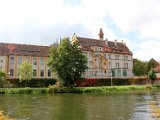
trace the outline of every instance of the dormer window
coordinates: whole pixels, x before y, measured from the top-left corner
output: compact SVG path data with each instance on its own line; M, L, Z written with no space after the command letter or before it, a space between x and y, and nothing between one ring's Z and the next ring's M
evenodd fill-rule
M102 51L102 47L98 47L97 50L98 51Z

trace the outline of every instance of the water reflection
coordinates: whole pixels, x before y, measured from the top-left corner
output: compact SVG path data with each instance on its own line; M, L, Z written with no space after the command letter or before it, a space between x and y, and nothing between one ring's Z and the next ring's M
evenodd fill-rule
M160 93L156 92L157 93L153 92L147 93L127 93L121 94L123 93L117 94L99 94L101 95L95 94L64 94L42 95L10 95L6 96L2 95L0 97L0 107L3 111L7 111L12 118L16 118L16 120L153 120L157 119L152 117L152 110L149 106L149 102L154 100L158 102L159 105L160 103Z

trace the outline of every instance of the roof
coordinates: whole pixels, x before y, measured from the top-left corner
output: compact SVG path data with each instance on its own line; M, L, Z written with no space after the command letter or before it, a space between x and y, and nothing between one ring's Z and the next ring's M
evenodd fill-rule
M81 37L77 37L77 39L79 42L82 49L82 50L86 51L90 51L93 49L90 47L95 46L102 47L103 49L103 51L105 51L109 53L125 54L132 55L132 53L129 49L125 44L125 43L120 42L116 42L116 45L115 42L111 41L109 41L107 40L108 45L106 45L106 40L104 41L105 40L94 39Z
M22 56L20 55L25 56L25 55L28 56L36 56L47 57L49 52L49 47L47 46L29 45L27 44L21 44L5 43L0 43L0 55L18 55Z

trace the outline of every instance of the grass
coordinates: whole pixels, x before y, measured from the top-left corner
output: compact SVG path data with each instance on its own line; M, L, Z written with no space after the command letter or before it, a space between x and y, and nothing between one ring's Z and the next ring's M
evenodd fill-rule
M45 94L49 93L49 88L0 88L0 94Z
M160 90L160 86L143 85L130 85L128 86L108 86L92 87L71 87L73 88L67 87L59 87L51 86L47 88L0 88L0 94L40 94L57 93L107 93L118 92L135 91L141 91L156 90Z

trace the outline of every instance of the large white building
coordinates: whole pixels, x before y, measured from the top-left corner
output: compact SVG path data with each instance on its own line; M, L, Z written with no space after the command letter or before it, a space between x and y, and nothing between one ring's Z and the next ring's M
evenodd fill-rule
M124 41L118 42L116 39L113 43L113 41L108 41L106 38L104 41L103 36L104 35L102 29L100 29L99 35L99 39L95 39L80 37L76 37L78 36L74 34L72 38L72 42L78 42L80 45L81 49L86 57L88 61L88 68L89 68L86 72L85 77L88 78L110 78L111 76L114 78L128 78L132 77L133 74L132 73L133 62L132 53L126 45Z
M103 40L103 32L101 28L99 34L99 39L94 39L81 37L77 37L75 34L72 38L72 42L79 42L81 49L83 53L86 57L88 62L88 69L85 74L84 77L89 78L111 78L109 77L118 78L128 78L132 77L132 72L133 62L132 53L123 41L119 42L117 40L113 41L108 41L107 39ZM42 46L32 45L20 44L0 43L0 70L1 70L8 74L8 78L11 79L18 79L18 68L20 64L24 61L28 61L32 66L33 78L38 79L49 79L54 78L54 77L49 68L47 65L47 63L49 56L49 46Z

